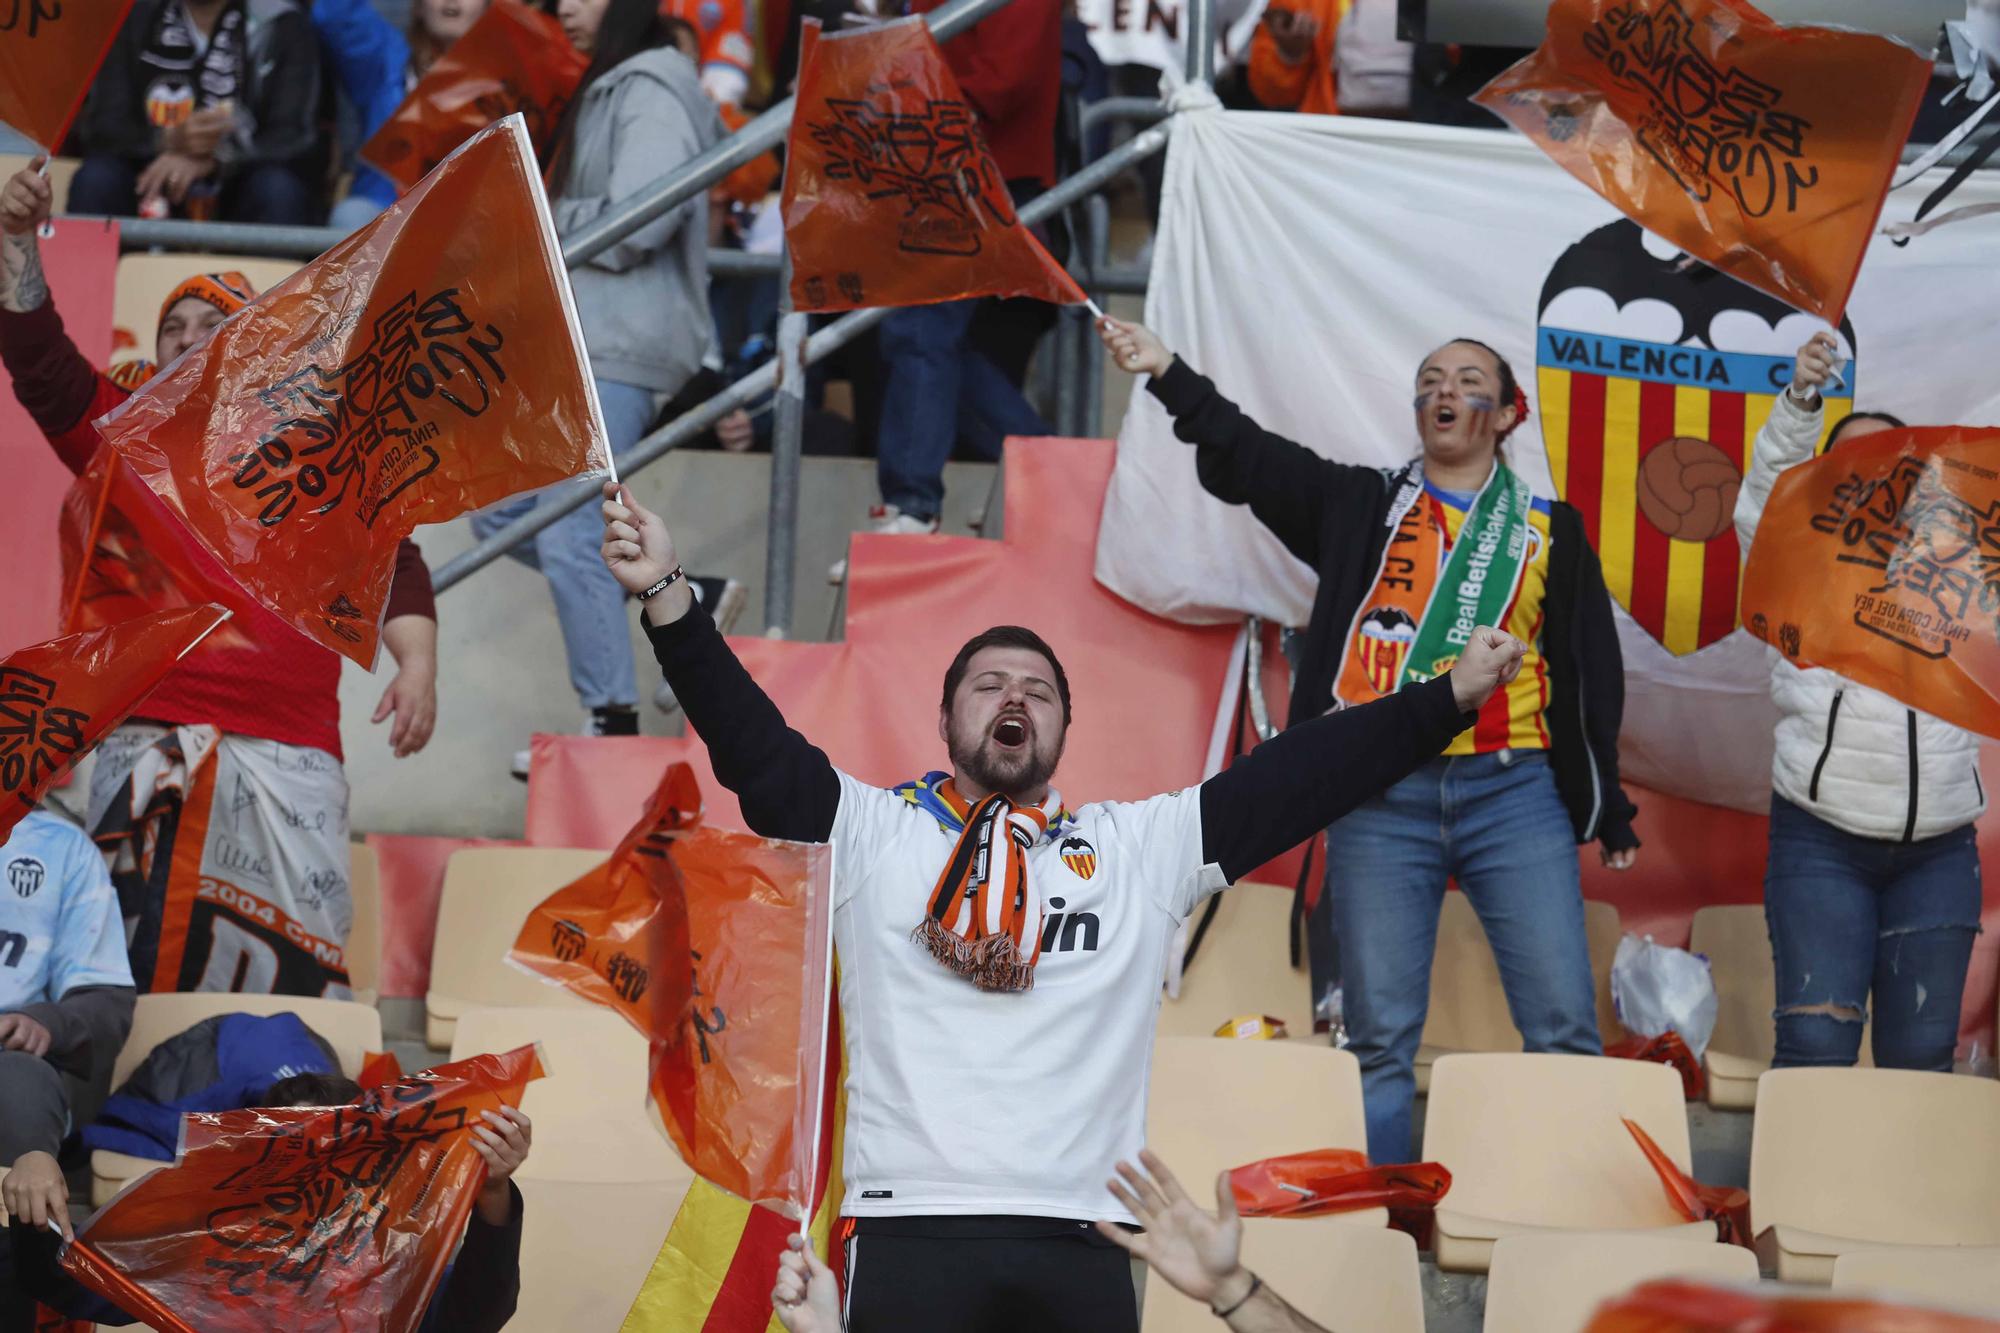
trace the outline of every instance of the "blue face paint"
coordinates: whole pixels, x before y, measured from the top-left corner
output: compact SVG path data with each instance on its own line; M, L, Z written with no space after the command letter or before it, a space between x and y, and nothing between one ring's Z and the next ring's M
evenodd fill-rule
M1413 401L1413 407L1420 412L1425 411L1429 406L1434 394L1434 390L1426 390L1417 394Z
M1466 399L1469 409L1476 412L1491 412L1495 410L1496 404L1494 399L1479 394L1468 394Z

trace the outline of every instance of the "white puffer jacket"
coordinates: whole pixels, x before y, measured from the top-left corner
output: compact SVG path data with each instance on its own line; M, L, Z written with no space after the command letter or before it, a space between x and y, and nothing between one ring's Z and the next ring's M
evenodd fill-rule
M1903 841L1933 837L1971 823L1985 810L1986 798L1978 775L1979 737L1824 669L1799 669L1773 649L1771 694L1779 710L1773 766L1773 787L1785 799L1837 827L1863 837ZM1822 430L1822 408L1803 409L1786 392L1779 394L1769 419L1756 440L1752 466L1741 487L1733 518L1740 545L1746 554L1775 481L1784 470L1812 457Z

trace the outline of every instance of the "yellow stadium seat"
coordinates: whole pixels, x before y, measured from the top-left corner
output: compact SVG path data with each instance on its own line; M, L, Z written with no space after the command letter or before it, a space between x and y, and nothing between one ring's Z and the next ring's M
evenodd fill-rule
M1244 1223L1243 1262L1298 1312L1339 1333L1424 1333L1424 1312L1417 1251L1412 1237L1400 1231L1345 1226L1330 1218L1304 1220L1253 1218ZM1213 1333L1222 1327L1205 1304L1185 1298L1157 1276L1148 1276L1141 1333ZM1196 1196L1206 1207L1212 1207L1212 1194L1206 1191Z
M1760 1254L1781 1280L1825 1284L1831 1280L1836 1259L1851 1252L1900 1246L2000 1246L2000 1081L1920 1071L1843 1068L1794 1068L1769 1070L1760 1080L1750 1162L1751 1216Z
M1440 1055L1457 1052L1519 1052L1523 1041L1512 1021L1495 959L1475 910L1462 891L1445 893L1431 975L1428 1015L1415 1065L1417 1090L1427 1094L1432 1065ZM1594 979L1600 1036L1608 1043L1623 1035L1610 998L1609 977L1621 931L1617 909L1611 903L1584 901L1588 945Z
M80 159L65 157L51 157L48 174L53 196L53 214L60 215L66 213L70 183L82 163ZM0 154L0 183L28 166L32 159L31 154Z
M426 1041L432 1049L449 1050L456 1018L473 1007L557 1007L585 1004L561 987L550 984L504 961L529 913L551 894L607 859L604 851L510 847L484 847L457 850L448 859L441 894L426 1009Z
M617 1333L655 1258L690 1182L614 1184L525 1179L518 1182L524 1201L520 1296L515 1316L506 1327L513 1333Z
M381 945L381 916L382 906L379 865L374 850L357 840L351 844L350 889L353 915L346 946L346 956L351 988L356 1002L372 1006L378 1001Z
M597 1007L565 1008L472 1008L456 1023L451 1055L453 1061L540 1042L546 1076L528 1085L521 1106L533 1121L532 1150L520 1173L523 1178L605 1183L686 1180L692 1173L669 1142L647 1103L648 1049L646 1040L616 1013Z
M1544 1232L1504 1236L1494 1244L1485 1300L1483 1333L1582 1333L1598 1305L1649 1280L1683 1277L1713 1283L1755 1283L1760 1275L1755 1254L1737 1245L1689 1243L1685 1237L1623 1232Z
M1452 1189L1437 1211L1436 1251L1439 1267L1457 1271L1484 1271L1500 1237L1545 1231L1646 1230L1712 1242L1717 1234L1712 1223L1688 1224L1670 1207L1659 1179L1620 1118L1632 1118L1685 1171L1690 1161L1689 1132L1680 1077L1665 1065L1586 1056L1520 1053L1447 1055L1437 1060L1424 1129L1422 1160L1439 1162L1453 1173Z
M1288 930L1293 898L1292 889L1245 882L1219 896L1220 907L1191 968L1184 975L1180 997L1163 1001L1157 1031L1164 1036L1210 1036L1227 1020L1250 1013L1283 1019L1292 1038L1310 1038L1313 1018L1309 974L1303 963L1294 971L1289 962Z
M1366 1149L1359 1065L1351 1054L1311 1040L1254 1041L1206 1037L1161 1037L1155 1042L1148 1105L1148 1145L1198 1199L1211 1200L1218 1172L1266 1158L1326 1148ZM1386 1210L1373 1209L1335 1215L1341 1222L1385 1226Z
M366 1054L384 1049L380 1017L374 1008L351 1001L248 993L204 992L149 994L138 996L131 1031L115 1062L112 1087L120 1086L156 1046L202 1021L221 1014L246 1013L263 1016L292 1012L333 1047L345 1075L357 1076ZM162 1164L158 1160L99 1150L91 1154L93 1202L101 1207L127 1182Z
M208 253L133 253L119 258L114 289L114 329L130 335L133 345L113 351L112 362L153 358L161 307L167 296L185 279L196 274L232 271L242 272L260 294L290 276L300 265L294 261Z
M1755 1107L1758 1079L1771 1065L1775 1049L1774 1009L1776 1005L1773 955L1762 905L1713 905L1698 909L1692 919L1689 950L1709 958L1718 996L1718 1020L1704 1057L1710 1105L1720 1109L1749 1110ZM1863 1066L1872 1066L1871 1028L1864 1028L1860 1061Z
M1834 1261L1831 1284L1833 1290L1946 1306L1990 1319L2000 1318L2000 1246L1956 1246L1952 1247L1909 1247L1851 1252L1840 1255Z

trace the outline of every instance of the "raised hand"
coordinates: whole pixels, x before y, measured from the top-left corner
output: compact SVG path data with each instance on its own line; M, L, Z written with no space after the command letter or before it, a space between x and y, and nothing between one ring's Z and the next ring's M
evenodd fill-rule
M1472 712L1482 706L1494 691L1512 682L1519 673L1525 653L1525 646L1511 635L1489 627L1480 627L1474 631L1470 642L1450 672L1454 694L1461 711Z
M10 236L31 236L51 216L53 204L53 194L49 181L40 173L47 157L38 155L30 164L10 177L0 189L0 232Z
M1276 44L1279 56L1287 64L1295 65L1309 57L1319 26L1317 20L1310 15L1291 9L1274 6L1265 11L1262 21L1269 30Z
M1159 338L1143 325L1104 316L1097 327L1101 340L1121 369L1133 374L1162 374L1172 365L1173 355Z
M788 1238L788 1251L781 1257L777 1279L772 1294L773 1307L783 1327L790 1333L841 1333L842 1325L838 1288L834 1274L818 1257L799 1234L795 1233Z
M622 484L606 481L602 511L606 524L602 553L607 566L624 589L635 596L643 594L680 567L671 537L662 518L639 504ZM686 578L681 578L647 604L646 615L654 624L663 625L679 619L693 603Z
M1107 1186L1144 1229L1136 1234L1112 1223L1098 1221L1098 1231L1146 1263L1177 1290L1190 1297L1223 1309L1241 1299L1251 1284L1250 1274L1240 1264L1242 1225L1225 1172L1216 1181L1217 1212L1212 1215L1193 1202L1170 1171L1149 1149L1140 1152L1144 1172L1123 1161L1116 1166L1121 1179L1107 1182Z
M1838 346L1832 334L1820 331L1799 348L1796 355L1792 385L1797 396L1804 397L1818 392L1832 376L1838 357Z

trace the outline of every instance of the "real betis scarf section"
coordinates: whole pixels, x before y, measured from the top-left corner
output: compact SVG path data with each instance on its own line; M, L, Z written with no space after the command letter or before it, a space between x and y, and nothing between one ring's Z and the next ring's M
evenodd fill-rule
M1451 669L1479 626L1501 626L1519 588L1532 549L1529 521L1532 497L1528 487L1499 460L1467 513L1456 542L1449 541L1442 514L1424 491L1420 464L1409 469L1391 512L1392 533L1368 601L1357 615L1336 681L1336 693L1342 704L1355 705L1394 693L1405 684L1430 680Z

